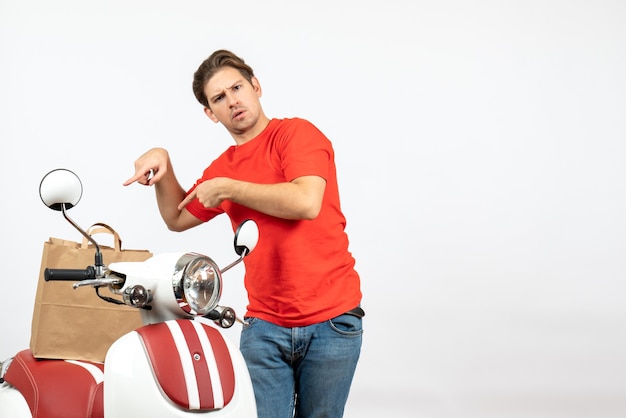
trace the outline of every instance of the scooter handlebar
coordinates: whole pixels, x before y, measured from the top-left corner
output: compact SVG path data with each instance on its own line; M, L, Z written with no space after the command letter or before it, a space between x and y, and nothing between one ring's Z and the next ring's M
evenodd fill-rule
M96 269L92 266L90 266L85 269L54 269L46 268L44 272L44 281L80 281L88 279L96 279Z

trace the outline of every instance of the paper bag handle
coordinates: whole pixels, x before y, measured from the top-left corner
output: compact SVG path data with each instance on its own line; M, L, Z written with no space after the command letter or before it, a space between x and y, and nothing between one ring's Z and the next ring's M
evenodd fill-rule
M100 233L107 233L113 235L114 246L115 252L120 252L122 243L121 239L119 235L113 228L106 224L102 223L95 223L86 231L89 236ZM81 248L86 249L88 246L88 240L84 236L82 243Z

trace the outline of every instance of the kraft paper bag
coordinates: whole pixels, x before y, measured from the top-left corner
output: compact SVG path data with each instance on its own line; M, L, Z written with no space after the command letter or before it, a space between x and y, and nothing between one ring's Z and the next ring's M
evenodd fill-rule
M93 287L87 286L74 289L72 281L44 281L45 268L82 269L94 264L95 247L84 237L82 243L52 237L44 244L32 322L30 347L35 358L70 359L103 362L107 351L111 344L120 337L142 325L140 314L138 309L107 302L98 297ZM105 265L123 261L143 261L151 257L152 253L146 250L127 250L121 248L121 240L118 233L106 224L96 223L87 231L88 235L107 233L113 236L113 246L103 246L97 238ZM101 287L100 295L121 299L120 295L114 295L107 287Z

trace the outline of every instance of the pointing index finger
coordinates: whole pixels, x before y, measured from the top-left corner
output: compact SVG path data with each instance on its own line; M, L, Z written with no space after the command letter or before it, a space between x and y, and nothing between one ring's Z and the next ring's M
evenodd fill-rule
M135 182L139 182L141 184L146 185L150 185L150 180L152 179L154 171L150 170L142 174L140 172L136 172L134 176L130 178L123 183L123 186L127 186Z
M179 203L178 208L178 210L182 210L186 205L194 199L196 198L196 191L194 190L185 197L181 203Z

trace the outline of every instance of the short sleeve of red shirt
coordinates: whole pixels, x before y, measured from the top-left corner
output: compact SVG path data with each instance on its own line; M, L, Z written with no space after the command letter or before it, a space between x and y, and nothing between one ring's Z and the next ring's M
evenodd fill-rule
M333 157L332 147L330 142L314 125L307 121L302 119L292 119L293 123L285 124L283 128L278 130L277 143L282 160L282 164L281 168L285 176L285 181L291 181L298 177L308 175L317 175L327 180L328 174L329 164Z

